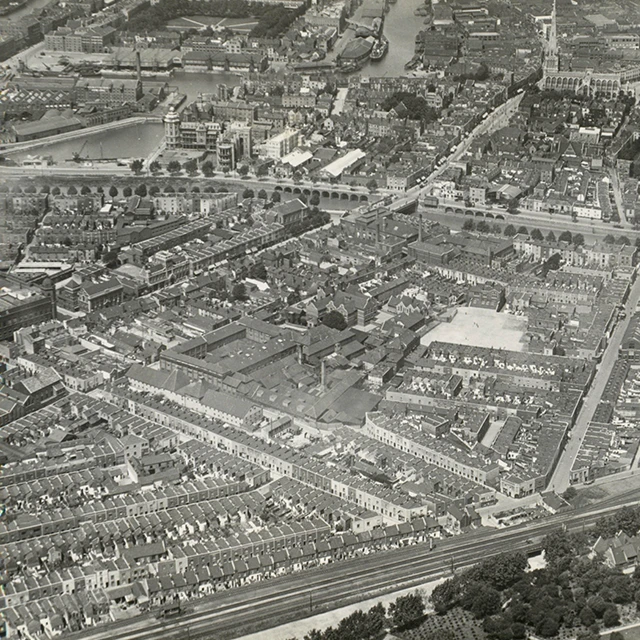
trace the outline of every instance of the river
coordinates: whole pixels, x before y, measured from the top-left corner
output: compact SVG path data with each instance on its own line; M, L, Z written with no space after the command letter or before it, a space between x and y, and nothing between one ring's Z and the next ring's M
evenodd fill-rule
M13 155L13 159L20 160L30 155L51 156L55 162L59 164L73 159L76 152L82 158L87 160L141 158L147 157L158 147L164 137L164 126L160 123L145 123L130 125L111 131L88 134L84 137L50 144L45 147L40 147L27 152Z
M239 85L242 81L242 77L236 74L223 72L217 73L195 73L180 71L176 71L167 81L171 87L177 87L178 91L187 96L186 103L193 102L198 96L198 94L216 94L218 84L225 84L229 87L233 87Z
M389 50L385 57L378 61L369 61L360 73L364 76L379 77L387 76L391 77L406 75L404 65L414 56L415 36L424 26L424 17L415 16L413 11L424 4L424 0L397 0L396 4L391 4L389 11L385 16L384 29L384 35L389 41Z
M78 139L52 144L45 149L33 150L32 155L51 155L56 162L63 162L72 158L75 153L80 153L81 157L88 159L142 157L148 156L161 142L163 135L163 125L149 123L92 135L88 134L82 141ZM397 0L397 4L392 4L385 18L384 33L389 41L389 51L382 60L375 62L371 61L362 69L361 74L376 77L405 75L404 64L413 57L415 36L423 26L423 18L414 15L415 9L423 4L423 0ZM215 94L220 83L232 87L241 83L242 76L230 73L190 73L179 71L167 80L168 84L187 96L186 103L190 103L197 98L199 94ZM11 14L12 19L28 13L47 4L51 0L30 0L26 6Z
M51 2L51 0L28 0L23 6L11 12L4 17L5 19L8 18L14 21L24 16L28 15L41 9L45 6Z

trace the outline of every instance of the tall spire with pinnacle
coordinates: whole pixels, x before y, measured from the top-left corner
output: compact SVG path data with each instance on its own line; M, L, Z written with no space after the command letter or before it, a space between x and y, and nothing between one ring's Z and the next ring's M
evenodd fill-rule
M548 33L547 44L545 55L544 68L545 72L558 71L559 67L557 35L557 11L556 0L553 0L553 5L551 17L551 25Z

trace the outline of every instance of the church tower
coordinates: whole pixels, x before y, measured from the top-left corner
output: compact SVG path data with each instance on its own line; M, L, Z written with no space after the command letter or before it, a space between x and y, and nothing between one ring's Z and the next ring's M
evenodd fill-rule
M172 106L164 119L165 137L166 149L175 149L180 147L180 116Z
M556 72L559 70L559 62L557 38L557 13L556 0L553 0L553 5L551 19L551 24L548 32L544 63L544 74Z

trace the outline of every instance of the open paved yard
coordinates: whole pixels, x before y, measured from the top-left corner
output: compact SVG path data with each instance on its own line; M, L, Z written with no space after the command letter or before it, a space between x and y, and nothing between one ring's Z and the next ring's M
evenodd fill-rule
M515 351L522 351L525 346L522 339L526 331L526 318L498 312L488 309L464 307L458 309L456 315L450 323L442 323L426 334L420 342L424 345L428 345L435 341L442 341L474 346L505 349Z
M175 19L168 23L169 27L182 30L201 29L210 26L214 29L221 29L226 28L238 33L248 33L258 24L258 20L250 18L232 18L205 16L188 16Z

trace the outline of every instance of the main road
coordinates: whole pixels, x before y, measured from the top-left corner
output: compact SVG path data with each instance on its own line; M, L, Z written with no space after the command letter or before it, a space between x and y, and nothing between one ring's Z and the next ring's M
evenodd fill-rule
M599 403L612 370L618 357L620 345L640 299L640 278L636 277L626 304L627 313L625 319L619 321L608 343L588 393L585 398L581 409L566 446L562 453L549 487L557 492L562 492L570 485L570 473L585 436L587 430Z
M232 638L247 632L255 625L264 628L285 620L299 619L308 615L314 610L328 610L366 599L381 593L417 586L428 581L451 575L451 571L467 568L481 561L509 550L539 551L542 537L564 526L571 532L593 526L599 517L615 512L623 505L640 503L639 491L631 491L583 510L554 516L522 526L508 529L485 529L466 535L437 542L437 547L431 551L429 544L423 543L352 559L222 592L194 603L194 610L167 622L158 621L149 616L68 635L68 639L99 640L166 640L170 638Z

